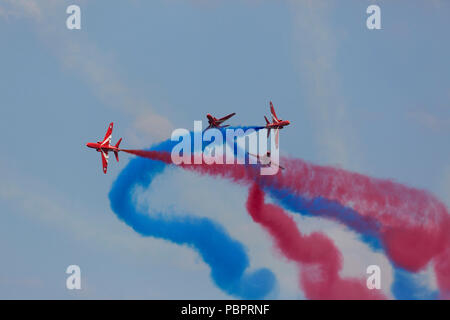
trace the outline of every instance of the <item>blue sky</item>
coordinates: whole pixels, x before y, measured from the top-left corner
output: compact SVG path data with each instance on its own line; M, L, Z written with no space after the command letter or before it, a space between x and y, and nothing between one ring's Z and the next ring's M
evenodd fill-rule
M334 165L378 177L387 178L432 192L450 206L450 44L448 40L450 4L446 1L233 1L70 1L25 1L1 1L0 6L0 133L3 151L0 160L0 250L3 256L0 271L0 298L231 298L212 284L208 268L192 250L160 240L142 238L117 219L110 209L107 195L112 183L131 156L121 154L121 162L110 164L108 175L102 175L99 156L84 146L86 142L102 138L109 122L115 121L113 143L122 136L126 147L145 147L167 138L173 128L193 128L193 120L203 120L206 113L221 115L237 111L232 124L262 124L271 99L280 117L291 120L291 126L282 132L281 148L284 153L317 163ZM250 221L245 212L245 189L230 189L227 183L175 171L160 181L158 190L145 190L145 197L158 209L180 208L215 219L248 248L252 267L270 266L279 278L280 287L275 298L302 298L303 294L296 286L297 273L293 266L277 256L267 235ZM349 231L334 223L298 217L301 231L323 230L332 237L344 254L344 274L364 276L366 261L375 261L386 268L386 294L393 274L392 266L382 254L371 251ZM80 265L83 277L83 291L73 292L65 289L65 268L72 263ZM66 30L65 22L68 4L79 4L82 14L82 30ZM368 30L365 25L367 6L373 2L381 7L382 30ZM227 190L229 199L221 199L222 190ZM185 184L196 186L186 191Z

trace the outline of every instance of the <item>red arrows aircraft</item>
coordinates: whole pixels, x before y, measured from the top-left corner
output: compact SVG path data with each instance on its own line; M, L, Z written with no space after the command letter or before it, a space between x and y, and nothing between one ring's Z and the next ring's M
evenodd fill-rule
M117 143L113 146L109 143L111 143L111 138L113 127L113 123L110 123L103 141L95 143L87 143L86 146L90 148L96 149L96 151L101 153L103 171L106 175L107 171L108 161L108 152L110 151L114 152L116 158L118 162L119 161L118 152L122 150L118 148L122 140L122 138L119 139Z
M266 155L261 156L256 154L250 153L248 154L256 158L259 163L263 165L267 165L272 166L272 163L274 166L278 166L282 170L286 169L277 163L271 161L271 152L269 151L267 151Z
M276 115L274 107L271 101L270 104L270 108L272 116L272 123L270 122L266 116L264 116L265 120L266 120L266 124L265 128L267 129L267 136L268 138L270 134L270 130L273 129L275 130L275 140L276 146L278 149L279 135L279 129L281 129L285 126L289 125L291 121L278 119L277 115Z
M221 126L222 123L227 120L234 116L237 113L232 113L222 118L218 119L214 117L210 114L208 113L206 116L208 120L209 125L204 131L211 128L224 128L229 126L230 125Z

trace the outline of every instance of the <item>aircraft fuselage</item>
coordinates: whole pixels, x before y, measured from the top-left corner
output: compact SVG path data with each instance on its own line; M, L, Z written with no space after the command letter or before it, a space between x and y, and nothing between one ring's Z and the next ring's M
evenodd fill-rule
M285 126L287 126L291 123L287 120L283 120L285 121L281 121L276 123L271 123L266 125L266 128L277 129L281 129Z
M111 152L117 151L121 151L120 149L114 146L108 145L110 146L102 146L101 143L87 143L86 146L90 148L96 149L96 151L98 151L102 150L106 152L113 151Z

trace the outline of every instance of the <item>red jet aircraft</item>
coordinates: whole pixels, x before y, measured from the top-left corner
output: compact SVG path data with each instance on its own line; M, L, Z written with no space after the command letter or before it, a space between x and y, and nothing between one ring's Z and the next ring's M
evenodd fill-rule
M271 161L271 152L269 151L267 151L266 155L261 156L256 154L250 153L248 154L256 158L259 163L263 165L267 165L271 166L273 164L274 166L278 166L278 167L283 170L286 169L277 163Z
M265 128L267 129L267 136L268 138L270 134L270 130L273 129L275 130L275 140L276 146L278 149L279 135L279 129L281 129L285 126L289 125L291 121L278 119L277 115L276 115L274 107L271 101L270 104L270 108L272 116L272 123L270 122L266 116L264 116L265 120L266 120L266 124Z
M108 163L108 152L110 151L114 152L117 161L119 161L118 152L122 150L118 148L122 140L122 138L119 139L117 143L113 146L109 143L111 143L111 137L113 129L113 121L109 126L103 141L95 143L87 143L86 146L90 148L96 149L97 152L101 152L103 171L106 175L107 171Z
M210 114L208 113L206 116L208 120L209 126L203 131L205 131L211 128L224 128L229 126L230 125L221 126L222 123L227 120L234 116L237 113L232 113L222 118L218 119L214 117Z

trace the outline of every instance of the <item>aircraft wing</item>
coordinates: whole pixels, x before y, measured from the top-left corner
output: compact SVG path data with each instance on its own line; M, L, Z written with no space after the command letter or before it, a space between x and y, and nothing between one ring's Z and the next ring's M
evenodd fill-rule
M270 108L273 118L278 122L280 121L277 116L275 112L274 106L273 105L271 101L270 103Z
M282 170L284 170L286 169L277 163L273 162L270 164L274 164L272 165L276 166Z
M209 129L213 128L212 127L212 124L209 124L203 131L203 133Z
M232 113L228 115L217 120L217 122L221 123L222 122L229 119L229 118L233 117L236 113Z
M102 145L109 145L111 141L111 139L113 128L113 122L111 122L108 128L105 136L101 144Z
M259 155L251 153L248 152L249 155L254 157L258 159L259 159Z
M262 165L266 165L271 163L271 159L270 156L264 155L262 156L257 154L249 153L247 153L251 156L255 157L257 159L258 163Z
M103 172L106 174L107 173L108 161L108 153L107 153L102 150L100 151L102 159Z

